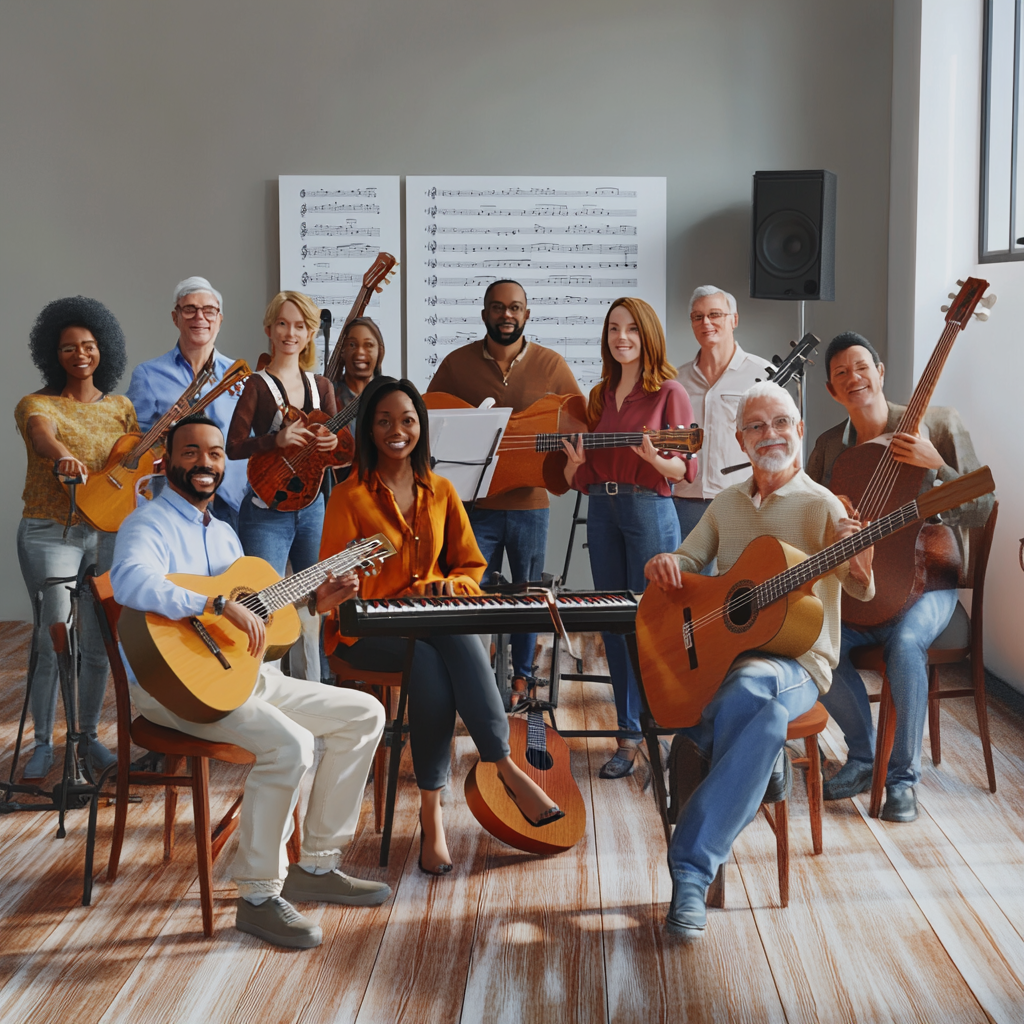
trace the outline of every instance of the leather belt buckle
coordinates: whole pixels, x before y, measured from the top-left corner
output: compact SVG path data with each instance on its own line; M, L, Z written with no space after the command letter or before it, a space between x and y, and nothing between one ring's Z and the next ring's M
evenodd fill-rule
M617 482L611 481L613 482L605 482L604 486L606 495L614 496L619 493L619 486Z

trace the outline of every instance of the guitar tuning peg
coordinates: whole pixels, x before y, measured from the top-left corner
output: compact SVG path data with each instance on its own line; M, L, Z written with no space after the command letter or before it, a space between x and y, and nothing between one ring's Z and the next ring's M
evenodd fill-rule
M790 346L791 348L795 348L797 344L795 340L791 340L790 342Z
M805 360L808 365L813 367L815 364L813 360Z
M940 311L945 313L949 311L950 307L949 305L943 305L941 306L940 307Z
M978 320L983 322L988 320L990 315L987 311L981 310L976 311L974 315Z
M958 279L957 278L957 282L956 282L959 287L963 287L964 286L966 282L964 280Z
M984 306L988 309L992 309L997 301L997 297L994 293L990 293L980 300L980 304Z
M956 300L957 294L955 293L948 293L948 298L952 300Z

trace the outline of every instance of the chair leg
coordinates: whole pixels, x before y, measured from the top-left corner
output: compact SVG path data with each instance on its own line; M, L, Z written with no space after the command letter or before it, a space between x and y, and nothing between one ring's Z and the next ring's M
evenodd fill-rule
M301 858L301 842L300 819L298 803L293 812L293 831L286 845L288 861L292 864L298 863Z
M990 739L985 688L984 667L980 659L972 659L972 672L975 704L980 738L984 756L990 792L994 794L996 790L996 780Z
M706 896L706 905L716 909L725 909L725 894L724 863L719 868L713 881L709 887Z
M776 803L774 808L775 830L777 849L777 864L781 907L786 908L789 902L789 837L788 814L788 800L783 800Z
M209 760L204 757L194 757L192 775L193 809L201 905L204 934L210 938L213 934L212 863L211 832L208 783L209 779Z
M164 808L164 859L169 860L173 858L174 850L174 828L178 798L177 787L169 785L165 787ZM165 771L169 774L179 774L185 759L182 755L173 755L167 754L165 758Z
M818 735L816 734L805 738L805 748L808 764L807 787L813 854L821 854L823 849L822 832L822 816L823 786Z
M941 762L940 707L940 701L938 696L939 680L938 665L930 665L928 672L928 718L929 738L933 765L938 766Z
M385 783L387 758L383 736L374 755L374 767L373 790L375 830L378 835L382 832L385 806Z
M882 804L889 761L893 745L896 714L887 677L883 672L883 683L880 702L879 721L876 736L876 749L873 770L869 816L875 818L879 817Z
M116 880L119 867L119 859L123 845L130 791L129 777L130 769L130 764L127 758L119 757L115 792L115 812L113 832L107 872L107 881L112 882Z

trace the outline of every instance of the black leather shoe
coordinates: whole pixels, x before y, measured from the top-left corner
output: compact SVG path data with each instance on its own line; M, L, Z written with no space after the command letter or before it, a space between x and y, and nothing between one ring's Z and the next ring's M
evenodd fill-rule
M773 767L772 771L762 802L768 804L775 803L788 798L791 794L793 777L791 762L784 747L780 752Z
M886 799L880 815L883 820L894 822L911 822L917 819L919 815L915 788L911 786L886 786Z
M629 758L622 755L620 747L620 752L618 752L599 769L599 777L605 779L617 779L629 776L635 771L637 753L634 747L633 757Z
M848 798L870 790L872 782L873 768L872 764L848 760L834 777L823 782L823 800L830 801Z
M666 929L669 933L691 941L701 938L706 927L707 919L705 891L703 886L690 882L676 882L673 878L673 887L671 901L666 920Z

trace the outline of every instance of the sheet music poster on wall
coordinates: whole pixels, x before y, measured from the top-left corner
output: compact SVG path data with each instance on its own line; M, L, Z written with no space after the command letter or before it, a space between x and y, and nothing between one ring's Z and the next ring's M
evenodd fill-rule
M407 370L410 380L424 388L441 360L455 347L484 336L480 315L485 287L493 280L511 278L523 283L531 312L525 337L552 348L565 357L585 394L600 378L600 337L603 319L612 300L627 294L648 300L664 323L666 300L666 181L665 177L413 176L406 177Z
M332 349L365 275L380 250L401 256L400 176L306 175L279 177L280 289L305 292L319 307L331 309L333 321L330 343ZM371 316L380 327L385 343L384 373L401 376L401 283L397 273L381 294L374 294L364 315ZM323 353L321 348L316 372L323 372Z

